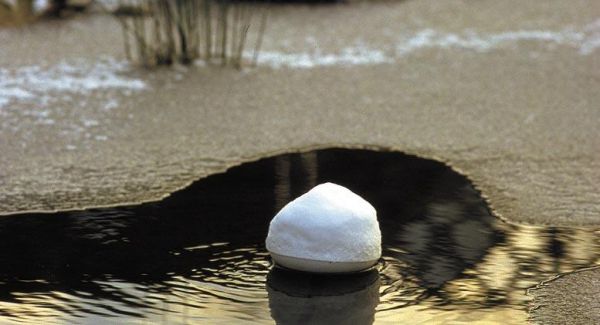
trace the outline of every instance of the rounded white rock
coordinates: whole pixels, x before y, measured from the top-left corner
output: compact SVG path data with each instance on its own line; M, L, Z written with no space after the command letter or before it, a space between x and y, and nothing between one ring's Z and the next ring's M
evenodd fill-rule
M315 187L308 192L289 203L272 219L266 241L266 246L276 264L287 268L310 272L329 273L340 273L360 271L375 265L381 256L381 236L376 211L372 205L361 197L343 186L331 183L324 183Z

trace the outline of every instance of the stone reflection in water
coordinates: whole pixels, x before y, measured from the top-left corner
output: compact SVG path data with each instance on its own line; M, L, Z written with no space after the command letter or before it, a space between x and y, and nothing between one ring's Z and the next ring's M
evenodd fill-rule
M330 149L298 154L286 154L240 165L224 173L207 177L161 201L132 206L50 214L28 214L0 217L0 323L71 323L116 321L170 323L273 323L271 316L282 323L313 314L324 316L337 307L345 312L330 315L384 323L413 322L447 322L522 323L526 321L527 300L526 289L557 274L600 263L599 233L596 229L517 226L498 221L467 179L441 163L396 153L363 150ZM372 203L378 212L384 249L379 268L379 280L358 290L342 291L338 301L325 293L311 298L273 270L267 278L271 263L264 247L269 221L284 204L318 184L329 181L348 187ZM305 280L298 280L312 290L320 289ZM379 304L370 294L379 290Z
M290 271L274 267L267 276L267 289L269 297L269 304L271 315L276 322L281 325L304 324L350 324L363 325L372 324L374 320L375 309L379 302L379 276L377 270L372 270L356 274L332 275L313 274Z

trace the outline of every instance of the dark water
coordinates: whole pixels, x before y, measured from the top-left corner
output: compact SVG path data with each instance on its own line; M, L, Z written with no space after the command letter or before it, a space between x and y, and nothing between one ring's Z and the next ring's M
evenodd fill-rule
M597 230L570 228L515 226L497 220L466 178L439 163L397 153L360 150L330 149L300 154L283 155L245 164L199 181L159 202L126 207L51 214L26 214L0 218L0 322L103 323L110 320L125 323L273 323L273 319L282 324L344 324L444 322L521 323L525 321L528 302L526 289L556 274L600 263L600 248ZM273 269L264 245L270 219L286 203L318 184L331 181L348 187L371 202L377 209L383 236L384 254L376 270L352 276L320 277Z

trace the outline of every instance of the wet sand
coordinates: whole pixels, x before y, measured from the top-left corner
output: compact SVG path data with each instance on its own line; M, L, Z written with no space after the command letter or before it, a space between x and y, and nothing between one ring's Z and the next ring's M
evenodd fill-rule
M421 1L307 7L282 6L273 10L264 43L264 53L301 53L310 52L337 53L349 46L380 50L387 59L377 64L373 53L367 51L365 62L318 65L303 69L264 65L242 71L205 66L148 72L133 68L116 74L147 85L140 90L118 88L65 91L56 86L48 96L12 101L0 109L0 214L85 208L157 200L200 178L243 162L275 153L333 146L391 149L444 161L471 179L488 200L497 215L514 222L593 227L600 225L600 91L600 51L594 47L600 36L600 3L596 1L545 2L481 1L476 3ZM124 60L119 26L109 17L94 14L62 22L45 22L23 29L0 29L0 67L13 75L25 67L40 66L43 72L62 62L86 67L104 58ZM429 30L440 36L418 41ZM487 48L480 40L503 40ZM472 41L456 41L456 35Z

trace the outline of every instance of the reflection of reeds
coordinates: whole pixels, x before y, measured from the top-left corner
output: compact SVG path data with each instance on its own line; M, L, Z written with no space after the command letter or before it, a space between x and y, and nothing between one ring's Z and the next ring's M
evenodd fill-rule
M253 59L254 64L259 51L266 23L266 10L252 3L241 3L228 0L121 0L121 8L128 8L127 15L116 15L123 28L126 54L129 59L137 61L147 66L166 65L174 63L188 64L196 60L202 60L206 62L218 62L224 65L242 66L244 50L248 42L248 33L254 17L260 14L260 18Z

